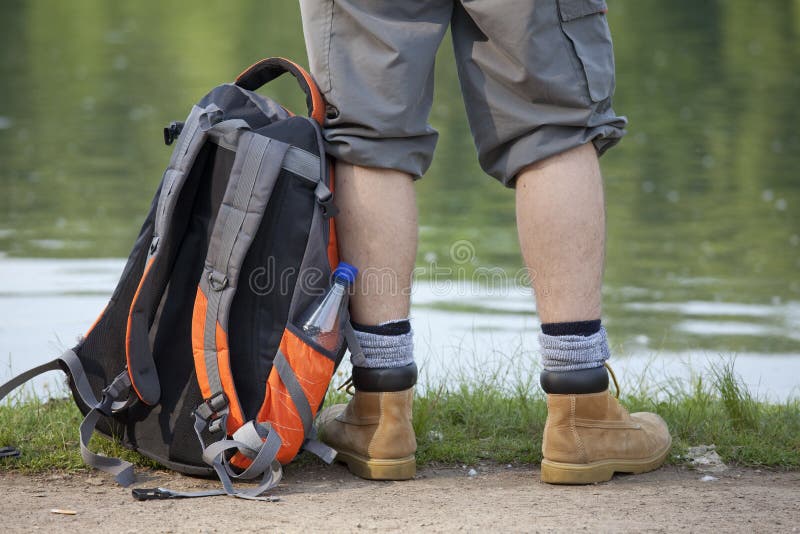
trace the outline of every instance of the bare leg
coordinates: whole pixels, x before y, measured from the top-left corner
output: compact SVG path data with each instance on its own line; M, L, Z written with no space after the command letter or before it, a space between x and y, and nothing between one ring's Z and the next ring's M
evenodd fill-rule
M528 166L518 176L516 190L517 226L524 260L531 273L537 301L537 309L542 323L569 322L599 319L601 312L601 292L604 258L605 234L605 215L602 179L595 150L590 143Z
M382 322L406 318L409 314L410 287L417 247L417 210L412 176L395 170L361 167L339 161L336 165L335 179L336 203L340 210L336 218L340 257L360 269L355 291L351 299L350 309L354 322L376 325Z

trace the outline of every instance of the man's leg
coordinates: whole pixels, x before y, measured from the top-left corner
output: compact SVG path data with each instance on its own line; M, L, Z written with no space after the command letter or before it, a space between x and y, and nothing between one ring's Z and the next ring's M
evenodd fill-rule
M516 203L517 225L522 253L530 274L536 295L537 310L542 323L580 322L598 320L601 316L601 288L603 271L605 236L605 214L603 188L596 150L590 143L564 152L528 166L519 174L516 184Z
M589 143L528 166L518 176L516 193L518 229L524 258L532 276L542 328L541 340L543 367L541 382L548 396L548 414L543 441L542 479L552 483L587 483L607 480L616 472L645 472L660 466L668 453L671 441L666 425L657 415L649 413L628 414L607 391L608 378L602 366L609 355L608 343L600 323L605 224L602 180L594 147Z
M376 325L409 316L411 278L417 250L417 211L412 175L399 171L356 166L342 161L337 162L335 175L336 203L340 211L336 218L339 251L341 258L361 269L350 302L351 317L357 324Z
M353 473L368 479L407 479L414 476L416 442L411 421L413 390L417 376L409 317L409 288L416 254L417 226L412 178L422 175L430 164L438 133L426 123L433 97L433 68L436 51L445 33L452 10L452 0L426 0L387 2L301 0L301 13L312 74L320 85L328 104L325 132L326 149L338 160L335 181L335 201L340 210L336 220L340 256L360 269L351 303L352 323L365 359L352 362L354 395L347 405L332 406L321 413L318 420L321 438L338 451L337 460L345 462Z
M543 437L542 481L574 484L606 481L616 472L643 472L660 467L668 453L671 441L667 427L657 415L649 413L629 414L609 392L605 362L609 355L608 340L600 323L605 224L602 182L596 155L610 147L624 134L625 119L616 115L610 105L614 84L613 50L602 3L588 3L579 7L553 1L542 2L475 0L455 8L452 31L461 84L482 168L508 186L516 187L517 221L523 255L532 276L542 328L540 339L543 370L539 381L547 394L548 414Z
M417 213L412 175L400 171L363 167L337 161L335 188L337 205L340 210L336 220L340 258L360 268L350 303L353 326L365 357L363 362L353 362L354 396L347 405L335 405L320 413L318 424L322 439L338 451L337 459L344 462L355 475L370 479L406 479L414 477L416 442L411 419L413 392L417 371L413 356L413 340L409 318L411 277L417 248Z

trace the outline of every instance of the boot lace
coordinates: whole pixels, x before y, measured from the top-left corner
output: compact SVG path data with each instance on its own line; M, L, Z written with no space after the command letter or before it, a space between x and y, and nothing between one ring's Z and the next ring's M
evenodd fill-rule
M344 383L337 388L338 391L344 390L347 395L354 396L354 388L352 374Z
M612 378L615 388L615 398L619 400L620 392L620 388L617 379L613 370L610 365L606 362L604 364L605 367L608 371Z

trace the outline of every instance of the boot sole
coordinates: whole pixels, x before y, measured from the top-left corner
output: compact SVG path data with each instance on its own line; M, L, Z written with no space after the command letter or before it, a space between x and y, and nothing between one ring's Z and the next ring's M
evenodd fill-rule
M406 480L414 478L416 471L416 461L414 455L398 459L372 459L351 452L343 451L339 451L336 457L336 461L346 464L350 472L359 477L370 480Z
M640 474L658 469L664 463L671 447L671 440L664 450L649 458L632 460L621 460L615 459L598 461L586 464L576 464L557 462L544 459L541 463L541 480L546 483L553 484L570 484L574 485L604 482L610 480L615 473L621 473Z

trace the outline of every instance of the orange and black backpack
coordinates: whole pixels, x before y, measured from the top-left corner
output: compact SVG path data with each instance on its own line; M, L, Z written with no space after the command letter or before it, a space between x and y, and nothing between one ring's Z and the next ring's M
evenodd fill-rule
M332 163L326 156L321 135L324 101L309 73L284 58L269 58L252 65L233 82L216 87L194 106L185 122L173 122L164 132L166 144L175 144L172 156L115 291L98 319L76 346L51 362L28 371L0 387L0 399L22 383L43 372L59 369L66 372L75 402L86 417L80 427L81 450L85 463L113 474L125 486L134 480L130 463L92 453L87 445L94 430L117 439L124 445L176 471L194 475L218 475L224 489L184 494L163 489L134 491L138 499L226 494L255 499L279 482L282 467L305 448L332 462L335 452L314 440L313 419L321 405L331 378L347 347L358 350L348 319L341 321L345 342L335 353L312 342L295 323L329 286L331 273L338 261L334 223ZM286 72L292 73L305 93L310 117L294 116L276 102L253 91ZM234 488L232 479L259 480L258 486L243 490Z

